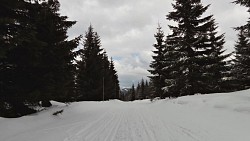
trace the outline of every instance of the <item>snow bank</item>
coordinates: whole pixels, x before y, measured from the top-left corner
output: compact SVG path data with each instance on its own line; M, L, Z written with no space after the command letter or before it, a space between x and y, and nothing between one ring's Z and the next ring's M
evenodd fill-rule
M250 90L246 90L242 91L229 93L223 93L211 94L203 95L187 96L181 97L177 99L175 99L170 102L175 103L182 105L194 107L194 106L201 107L208 107L217 109L234 111L243 113L247 113L250 114Z
M250 90L240 91L241 92L204 95L187 96L174 99L159 100L152 102L148 100L129 102L124 102L116 100L101 102L76 102L69 105L52 101L53 106L36 114L15 119L0 118L0 141L88 141L172 141L250 141ZM62 113L55 116L52 114L63 109Z

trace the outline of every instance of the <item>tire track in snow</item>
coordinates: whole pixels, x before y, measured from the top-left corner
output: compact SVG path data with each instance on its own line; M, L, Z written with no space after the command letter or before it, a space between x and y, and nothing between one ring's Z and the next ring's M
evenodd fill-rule
M85 131L91 130L91 128L96 128L95 125L100 124L101 126L101 122L106 119L108 118L106 117L110 115L110 113L108 112L106 112L103 114L96 120L86 124L86 122L82 123L84 124L76 125L70 128L67 132L68 135L69 133L69 137L65 138L64 141L79 141L77 140L81 139L81 141L85 141L84 137L82 137L79 135L83 132L87 132ZM82 125L85 124L87 125Z
M146 110L143 114L144 117L147 117L151 120L148 120L148 124L150 127L150 128L154 134L157 141L167 140L170 141L176 141L173 135L172 130L168 127L170 126L166 126L166 125L161 119L157 113L153 110L144 109Z
M105 114L102 118L100 118L96 121L93 122L87 126L75 133L71 136L65 139L64 141L79 141L77 140L86 141L110 141L114 140L118 128L122 120L122 112L116 111L112 113L110 111L109 114Z
M133 141L132 136L131 138L132 133L132 129L129 124L130 124L129 119L129 115L128 117L126 109L125 112L124 110L121 116L121 120L114 136L113 140L110 141Z
M209 135L208 131L204 129L200 126L196 124L192 124L192 120L186 119L187 118L182 118L178 119L178 116L173 113L168 113L172 115L161 118L165 116L162 116L157 110L149 109L144 108L145 111L141 113L143 117L148 117L147 120L148 118L147 124L151 130L155 133L155 137L160 141L164 140L173 141L180 140L201 141L205 141L211 138L211 135ZM184 123L188 123L188 125L186 124L182 124ZM189 128L192 127L192 129Z
M115 138L119 127L122 122L124 116L122 112L121 112L117 114L116 113L117 119L114 123L113 121L111 127L112 127L107 136L104 140L105 141L116 141Z
M141 110L139 111L140 110L136 110L137 113L139 113L140 120L142 124L143 127L142 130L143 128L147 136L150 140L151 141L157 141L156 139L156 135L153 129L154 128L149 127L150 119L149 121L149 116L146 116L142 114Z
M182 125L178 124L174 124L176 131L178 131L176 130L180 131L188 137L189 137L195 141L204 141L208 139L209 138L205 131L204 130L200 128L196 130L188 128Z
M166 141L164 140L172 141L176 141L184 139L190 141L204 141L210 138L208 133L200 127L196 125L195 128L190 129L189 126L185 126L186 124L181 123L190 122L188 119L176 119L171 116L168 118L160 118L161 113L153 109L147 109L144 107L135 107L130 105L126 105L126 107L115 109L111 109L96 120L84 126L82 125L75 126L70 129L68 133L72 135L63 141L141 141Z
M139 109L135 107L131 108L127 108L127 109L124 113L119 127L117 130L114 141L154 141L158 141L156 137L156 132L153 130L155 129L151 129L151 125L149 123L151 122L149 118L143 114L144 112Z

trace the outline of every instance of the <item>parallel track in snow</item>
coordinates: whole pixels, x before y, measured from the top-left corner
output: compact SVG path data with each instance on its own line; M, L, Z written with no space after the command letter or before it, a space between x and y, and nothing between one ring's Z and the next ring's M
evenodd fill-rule
M60 106L52 108L37 115L29 116L16 119L0 119L0 141L234 141L239 139L241 141L249 141L250 137L248 132L250 129L250 121L248 112L240 113L237 111L232 111L228 110L229 104L226 106L218 108L217 105L222 103L210 103L214 105L209 106L207 102L208 98L206 96L204 99L178 100L164 100L153 103L149 101L121 102L122 101L99 102L85 102L73 103L67 107ZM53 116L52 113L63 108L65 112L58 116ZM247 105L250 106L247 102L243 108L246 109ZM244 100L240 99L238 103ZM242 109L240 104L238 108Z

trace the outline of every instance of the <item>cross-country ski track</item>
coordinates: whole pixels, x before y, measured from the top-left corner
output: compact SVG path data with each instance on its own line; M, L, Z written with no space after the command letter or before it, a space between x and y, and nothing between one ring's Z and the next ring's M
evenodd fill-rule
M19 118L13 119L0 118L0 141L249 141L250 139L250 90L227 94L198 95L192 96L188 96L175 99L169 99L153 101L148 100L129 102L124 102L117 100L102 102L85 102L71 103L68 107L64 104L53 102L53 107L36 114ZM63 113L56 116L52 115L55 111L64 109Z

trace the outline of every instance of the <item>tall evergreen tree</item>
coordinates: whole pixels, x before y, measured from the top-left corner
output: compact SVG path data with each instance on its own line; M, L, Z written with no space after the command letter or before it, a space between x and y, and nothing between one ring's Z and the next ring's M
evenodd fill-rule
M3 0L0 5L0 45L0 116L13 117L21 116L35 111L27 108L27 103L33 103L33 99L31 99L36 92L34 85L34 75L33 73L38 64L40 50L42 42L37 39L35 35L36 35L35 26L30 19L30 8L32 4L21 0L19 1L15 1L11 0L9 1Z
M181 77L180 77L182 74L182 72L178 70L180 69L182 64L180 60L182 55L182 52L178 50L179 48L179 44L177 38L178 40L178 35L177 37L174 33L173 35L168 35L165 41L166 46L165 51L163 65L164 66L162 70L163 75L165 79L164 87L163 88L165 97L178 97L180 94L180 89L184 86L182 82L183 81Z
M102 65L104 66L102 66L103 68L102 73L103 79L103 83L104 89L103 87L104 93L104 100L112 99L113 86L109 84L113 84L112 81L113 83L110 70L110 63L108 59L108 57L106 51L103 52Z
M77 47L80 37L73 40L67 40L67 31L71 26L75 24L75 21L68 21L66 16L62 16L58 13L60 5L57 0L49 0L38 2L38 0L30 1L21 0L17 1L10 0L6 1L4 0L0 6L2 10L0 20L0 41L1 45L0 52L0 100L4 99L3 105L8 105L8 108L11 113L7 114L14 117L24 115L31 112L27 106L27 104L38 104L39 101L43 101L43 106L50 106L50 100L66 101L70 101L72 92L74 88L74 77L75 67L73 64L75 53L72 51Z
M135 88L133 83L131 90L131 101L134 101L136 99L135 96Z
M100 38L97 33L93 31L93 26L92 28L91 24L86 33L85 38L83 42L84 48L80 51L82 52L80 55L81 59L82 60L78 62L78 73L77 80L78 100L88 100L95 101L95 100L99 101L103 100L103 90L105 86L103 83L104 77L102 71L103 73L103 56L102 52L103 50L100 43Z
M77 62L77 80L76 80L78 100L87 100L96 101L113 99L118 98L120 89L119 84L117 73L114 66L113 60L109 61L107 53L101 48L101 43L99 35L95 32L94 31L92 26L91 27L91 24L86 33L85 38L83 42L84 48L79 51L81 60Z
M223 75L224 66L225 62L223 61L230 55L223 55L224 51L223 48L224 40L224 36L222 35L217 36L216 27L214 20L212 15L201 18L205 11L208 9L209 5L204 7L199 0L174 0L177 2L173 5L174 11L167 15L167 20L172 20L178 23L177 26L169 26L176 41L175 46L175 50L179 51L179 61L175 62L180 66L178 70L175 70L181 74L178 79L179 79L181 83L176 83L181 87L180 91L180 95L191 95L197 93L209 93L213 92L218 91L220 84L210 80L214 80L221 82Z
M234 61L233 70L233 74L236 81L239 85L238 84L239 89L246 89L250 87L250 62L249 64L250 58L250 46L249 42L250 38L250 20L248 20L246 24L238 27L235 29L237 30L241 33L238 34L238 40L235 46L236 53ZM237 0L233 3L239 4L248 8L248 13L250 13L250 1L248 0Z
M139 98L141 91L141 85L139 81L136 88L136 96L135 96L137 101L137 99L140 99L140 96Z
M140 90L138 96L139 96L139 100L140 98L141 100L146 98L145 91L145 83L143 78L140 83Z
M43 106L50 106L49 100L70 101L71 97L72 90L74 89L74 77L75 67L73 63L75 56L73 51L78 45L80 38L80 36L72 40L67 40L67 30L71 27L77 22L73 21L68 21L66 16L61 16L59 13L60 4L58 0L48 0L40 3L36 2L30 11L32 22L36 24L37 37L40 41L44 42L43 47L41 51L40 60L37 72L38 76L41 77L36 83L38 88L39 93L41 93L40 99L43 101Z
M104 78L103 76L104 80L104 90L105 98L104 98L105 100L114 99L118 98L119 90L119 84L118 77L116 73L117 73L114 66L112 58L111 59L109 62L108 57L105 50L103 54L104 55L103 62L103 73L102 71Z
M149 77L153 83L154 87L154 95L155 97L159 97L163 98L163 91L162 89L165 85L165 80L162 69L164 68L164 64L163 66L164 60L165 49L164 36L165 36L163 30L162 32L162 28L159 23L158 25L157 32L154 36L155 37L157 42L153 45L155 49L153 52L156 55L152 56L153 60L150 65L150 67L153 69L148 71L154 76L149 76Z
M112 58L111 57L110 66L110 72L112 80L112 82L111 86L113 86L113 89L111 93L114 100L115 99L119 99L120 86L119 83L117 71L115 69L114 63Z
M233 69L233 76L235 77L236 81L238 84L239 89L245 89L250 87L250 49L249 40L244 36L242 32L238 35L238 40L235 46L235 51L236 49L234 62Z

